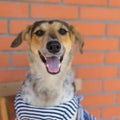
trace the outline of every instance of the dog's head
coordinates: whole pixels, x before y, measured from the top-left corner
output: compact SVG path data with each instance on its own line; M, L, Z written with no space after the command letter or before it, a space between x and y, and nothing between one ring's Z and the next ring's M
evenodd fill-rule
M12 42L11 47L13 47L13 48L18 46L25 40L27 41L30 51L32 51L32 54L38 58L39 57L40 62L42 62L45 66L47 70L50 74L55 74L59 73L60 69L61 69L61 65L64 59L69 57L72 50L72 47L74 43L78 42L81 54L83 51L83 47L84 43L82 39L81 38L80 34L73 26L68 24L68 23L58 20L51 20L47 21L47 20L45 21L40 21L36 22L32 25L28 26L25 30L18 35L16 39Z

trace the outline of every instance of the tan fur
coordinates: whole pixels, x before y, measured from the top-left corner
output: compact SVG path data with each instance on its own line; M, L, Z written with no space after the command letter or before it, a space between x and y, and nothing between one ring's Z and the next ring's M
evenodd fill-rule
M72 48L74 44L74 43L78 42L79 43L80 51L82 54L83 41L78 31L72 26L62 21L57 20L53 20L51 21L46 21L35 23L34 24L27 27L24 31L20 33L16 39L13 42L11 46L16 47L20 45L24 40L27 42L28 48L28 54L30 70L29 70L25 81L23 85L21 90L22 92L22 96L23 100L30 104L37 106L44 106L42 107L48 106L52 106L57 105L61 103L64 103L72 99L74 95L74 87L72 86L73 80L73 76L71 71L72 53ZM64 55L63 60L61 64L61 67L60 72L54 75L50 74L46 69L45 65L41 59L38 53L39 50L43 56L48 57L52 56L54 54L49 53L46 49L46 44L50 41L51 41L50 35L55 35L57 38L57 42L58 40L61 45L61 49L58 55L55 55L59 57L59 56ZM41 30L45 31L44 35L43 35L39 37L34 33L39 30ZM58 32L60 28L64 28L67 32L67 34L63 35L62 35ZM77 119L76 118L75 116L72 120L73 120Z

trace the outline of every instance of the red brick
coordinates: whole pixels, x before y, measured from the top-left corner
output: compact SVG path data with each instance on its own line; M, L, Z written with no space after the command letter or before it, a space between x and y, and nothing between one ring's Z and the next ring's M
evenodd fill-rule
M101 117L100 116L100 109L96 108L91 108L87 109L87 111L97 118Z
M8 32L7 27L7 21L5 20L0 20L0 33L7 33Z
M29 21L25 20L27 21L17 20L11 20L10 23L10 33L14 34L19 33L24 30L27 26L32 24L33 22L34 21Z
M115 120L120 120L120 118L116 118Z
M36 4L32 4L31 9L31 16L34 18L55 18L60 19L58 18L64 19L62 18L67 19L77 19L78 17L78 8L75 6L63 6L57 5L59 6L55 5L50 5ZM45 11L43 12L35 12L37 11Z
M106 66L100 67L96 66L98 67L91 67L79 68L78 71L78 77L86 79L91 78L109 78L116 77L117 73L116 68L115 66Z
M7 67L8 66L8 62L9 62L8 59L9 61L9 57L8 54L0 54L0 67Z
M92 7L94 8L90 7L92 8L85 7L87 8L81 8L80 11L80 18L82 19L97 20L120 20L120 9L105 8L98 8Z
M20 81L25 79L25 76L26 70L17 70L13 69L15 70L0 70L0 79L1 77L0 82L7 82L16 81Z
M82 90L81 88L80 93L85 93L96 92L100 92L102 89L102 81L100 80L96 80L84 81L83 79L82 84Z
M120 115L120 106L110 106L112 107L107 107L102 109L102 116L103 118L108 117L113 117L114 116L115 117ZM112 98L108 99L109 100Z
M120 64L120 53L118 52L110 52L106 53L106 58L105 62L108 64Z
M120 0L109 0L109 5L112 6L118 6L119 8L120 4Z
M76 22L72 22L72 26L73 24L80 32L82 36L86 36L84 35L91 36L103 36L105 31L105 24L97 23L91 23L85 22L87 23L83 22L82 23Z
M102 5L100 6L106 5L106 0L96 0L98 1L92 0L64 0L65 3L75 4L79 4L90 5Z
M117 101L120 105L120 94L118 94L117 97Z
M120 90L120 80L104 80L104 89L105 91L109 91Z
M28 66L28 62L27 55L25 54L13 54L12 57L12 65L15 66Z
M28 15L28 4L26 3L10 2L0 2L0 17L13 17L17 18L20 17L18 18L23 17L27 17Z
M10 47L12 42L15 38L15 37L8 36L10 37L6 36L1 36L0 39L0 50L25 50L26 48L26 42L23 42L21 46L20 44L20 46L16 48L12 48Z
M118 73L119 78L120 76L120 67L118 65L118 71L117 69Z
M87 50L118 50L119 48L119 40L114 38L87 38L86 40L85 38L85 42L84 49Z
M75 53L74 55L73 64L102 64L103 62L103 57L104 57L102 53L85 53L81 55L80 53Z
M60 0L27 0L25 1L32 2L49 2L53 3L60 2Z
M119 33L120 29L120 24L108 24L107 29L107 35L112 36L118 36L119 38L120 34L120 31Z
M85 96L83 102L82 102L84 106L95 106L108 105L114 104L114 100L115 98L113 94L99 94L95 95Z

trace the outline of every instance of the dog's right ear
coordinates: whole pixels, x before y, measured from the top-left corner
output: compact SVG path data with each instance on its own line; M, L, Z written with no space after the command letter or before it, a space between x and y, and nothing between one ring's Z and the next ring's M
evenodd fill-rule
M25 30L19 33L17 37L15 38L11 44L12 49L13 48L18 47L21 43L22 45L23 40L31 39L30 38L30 34L31 26L27 26Z

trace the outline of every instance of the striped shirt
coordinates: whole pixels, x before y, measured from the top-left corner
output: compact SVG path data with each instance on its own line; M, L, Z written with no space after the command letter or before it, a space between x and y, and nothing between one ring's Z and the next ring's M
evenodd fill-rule
M15 99L15 109L17 117L21 120L71 120L76 113L78 112L78 120L95 120L95 118L87 112L79 105L79 101L81 97L80 97L77 95L75 95L73 99L72 99L66 103L61 104L56 106L50 107L36 107L31 105L24 102L21 96L21 92L19 91Z

